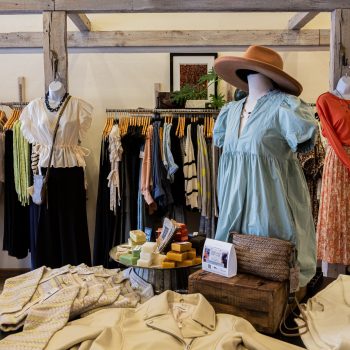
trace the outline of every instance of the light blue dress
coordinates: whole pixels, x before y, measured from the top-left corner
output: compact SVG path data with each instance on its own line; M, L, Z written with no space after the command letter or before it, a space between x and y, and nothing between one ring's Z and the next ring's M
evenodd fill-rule
M315 232L308 189L303 172L296 157L296 151L305 152L313 148L316 135L317 124L309 106L297 97L279 91L273 90L258 100L239 137L238 135L241 113L245 99L237 102L231 102L222 108L214 127L214 144L224 149L219 163L218 184L218 193L219 213L218 224L215 238L223 241L227 240L229 232L236 231L241 233L280 238L295 243L298 251L298 261L300 265L300 286L305 286L315 273L316 261Z

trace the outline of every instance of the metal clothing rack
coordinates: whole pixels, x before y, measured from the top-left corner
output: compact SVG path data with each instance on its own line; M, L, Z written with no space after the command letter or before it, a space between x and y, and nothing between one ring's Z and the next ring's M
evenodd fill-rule
M24 106L28 105L28 102L0 102L0 107L2 106L6 106L12 108L20 107L24 107Z
M106 113L125 113L146 114L163 114L167 113L178 114L218 114L220 110L214 109L143 109L139 108L141 109L106 109Z

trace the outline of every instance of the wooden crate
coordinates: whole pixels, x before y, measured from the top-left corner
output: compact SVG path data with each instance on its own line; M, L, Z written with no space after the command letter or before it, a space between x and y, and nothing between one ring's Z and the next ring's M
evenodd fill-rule
M255 276L244 274L240 274L231 278L223 277L203 270L199 270L189 276L189 293L202 293L212 305L217 313L227 313L242 317L249 321L258 331L269 334L274 334L277 330L284 311L288 296L288 283L271 281Z

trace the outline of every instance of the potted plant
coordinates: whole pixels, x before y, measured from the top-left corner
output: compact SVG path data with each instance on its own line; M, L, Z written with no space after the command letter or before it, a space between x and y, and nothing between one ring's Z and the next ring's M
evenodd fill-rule
M172 102L180 107L185 105L186 101L193 100L201 100L206 99L207 95L207 87L213 84L217 84L220 79L212 68L207 74L201 76L198 81L196 85L192 85L186 84L182 86L180 90L172 92L171 97ZM214 94L210 94L209 98L209 102L206 103L206 108L220 109L226 102L223 94L220 93L215 96Z

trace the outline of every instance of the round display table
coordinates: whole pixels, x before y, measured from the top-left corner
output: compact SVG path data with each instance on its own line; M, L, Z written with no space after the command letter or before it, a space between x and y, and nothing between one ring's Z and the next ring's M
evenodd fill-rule
M188 279L189 275L201 268L201 264L194 265L187 267L163 268L159 266L142 267L135 265L127 265L119 261L116 257L116 253L117 247L113 247L110 252L110 257L115 261L124 266L132 267L137 275L145 281L149 283L153 286L154 292L155 294L159 294L166 290L172 290L181 293L188 293Z

